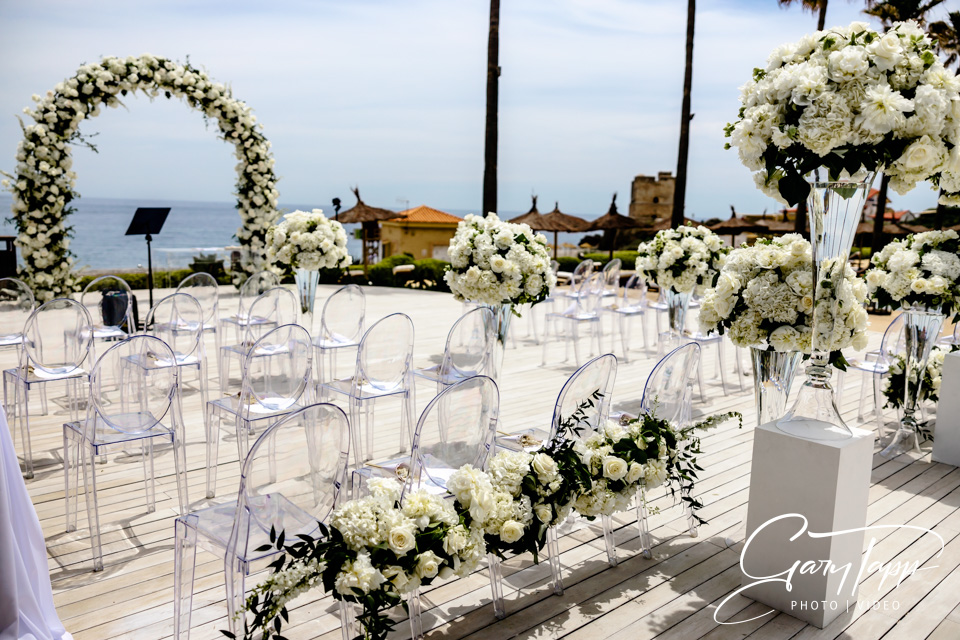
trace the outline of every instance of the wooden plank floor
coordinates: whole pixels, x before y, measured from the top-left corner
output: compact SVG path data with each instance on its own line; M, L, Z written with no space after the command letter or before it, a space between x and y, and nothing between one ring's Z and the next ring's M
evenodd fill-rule
M719 625L713 620L716 607L739 586L739 545L728 549L724 539L737 536L746 510L755 412L751 380L735 372L733 348L726 346L727 389L721 389L714 347L704 351L707 400L695 397L694 416L736 409L744 413L744 428L729 423L703 437L702 478L698 486L709 522L695 538L688 537L680 509L659 490L653 496L652 532L656 544L652 560L638 556L637 529L627 513L616 518L620 566L609 568L599 526L585 521L571 524L559 541L566 591L562 598L550 594L548 569L517 558L504 564L508 617L500 622L493 617L487 572L435 585L424 594L425 626L432 638L499 640L506 638L712 639L729 638L797 639L960 638L960 470L930 461L929 442L917 462L888 461L875 454L868 517L870 523L917 525L938 531L947 543L942 555L934 537L911 530L891 530L880 535L872 558L921 562L925 569L894 590L895 583L868 572L860 586L861 600L897 602L897 610L859 610L846 613L825 629L816 629L782 613L739 624ZM62 426L67 414L53 400L60 392L51 389L50 414L31 420L37 478L26 482L46 537L55 602L65 626L77 639L166 638L173 636L173 524L177 508L172 456L168 448L157 455L157 510L147 514L139 456L118 451L97 470L105 570L93 574L84 506L81 501L77 532L64 533ZM550 342L546 366L541 366L543 350L528 336L528 318L514 319L516 346L507 349L501 391L503 424L507 430L547 424L561 384L575 369L572 362L563 363L563 343ZM449 294L370 288L366 289L369 320L400 310L410 315L416 327L415 365L422 366L438 362L447 330L462 310ZM197 558L192 637L214 639L225 626L223 564L217 557L200 550ZM339 639L339 624L333 599L309 593L294 604L286 637ZM193 508L210 504L203 497L205 449L199 393L185 392L189 489ZM635 410L654 359L655 322L648 318L651 353L633 352L629 364L621 360L614 397L615 406ZM233 441L226 437L220 448L217 501L230 500L240 469ZM399 407L388 402L377 409L378 455L387 455L399 436ZM725 605L723 617L730 621L753 619L768 609L738 595ZM855 425L861 378L854 373L844 378L843 410L850 423ZM220 313L236 311L237 297L231 288L223 287ZM418 407L423 409L434 390L428 385L418 386ZM334 288L320 287L317 310ZM12 352L2 352L0 365L12 366ZM871 334L871 349L879 345L879 333ZM344 357L339 364L343 373L351 364ZM407 625L399 625L398 636L406 635ZM221 392L213 382L211 397ZM639 327L633 331L639 349ZM206 347L214 352L212 335Z

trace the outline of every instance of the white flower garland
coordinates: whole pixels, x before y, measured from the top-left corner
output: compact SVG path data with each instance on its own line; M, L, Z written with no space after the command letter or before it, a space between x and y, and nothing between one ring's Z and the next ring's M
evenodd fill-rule
M329 220L319 208L309 213L298 210L284 215L281 221L269 229L266 236L267 258L271 264L279 262L298 268L310 270L343 268L351 265L351 258L347 250L347 237L341 222Z
M17 241L24 263L20 273L40 301L68 295L75 290L78 279L71 271L75 259L68 248L72 231L65 218L74 210L69 204L80 195L75 191L76 175L72 170L70 143L85 143L78 129L85 118L98 116L102 105L115 108L121 104L120 97L139 90L152 98L161 95L181 98L190 106L216 121L222 138L235 145L237 160L237 207L243 222L236 235L244 249L243 268L248 273L254 272L262 262L265 234L278 216L276 183L270 146L250 108L244 103L232 97L229 87L212 81L205 73L191 66L148 54L137 57L105 57L100 62L82 65L75 75L58 84L44 96L34 95L35 108L23 110L36 124L22 125L24 137L18 146L16 171L2 184L14 194L12 210L19 234Z

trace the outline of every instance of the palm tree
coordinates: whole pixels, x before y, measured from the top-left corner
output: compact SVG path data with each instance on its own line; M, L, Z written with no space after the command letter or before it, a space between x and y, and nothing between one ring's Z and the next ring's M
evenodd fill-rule
M500 69L498 60L499 40L499 16L500 0L491 0L490 8L488 44L488 58L486 100L485 139L483 188L482 201L482 214L497 211L497 166L498 144L498 84Z
M893 23L908 20L916 20L921 26L924 22L924 16L929 10L942 3L944 0L887 0L880 2L873 0L866 0L866 6L864 13L880 19L885 29L889 29ZM883 248L883 227L889 183L889 176L884 174L881 179L877 204L875 210L874 226L871 243L871 256L877 253Z
M948 14L946 19L930 23L927 29L934 41L941 54L946 56L944 64L948 66L958 61L958 71L960 71L960 11L953 11ZM935 229L942 229L945 206L938 202L935 217Z
M794 4L795 1L799 1L803 9L818 14L818 25L817 29L821 31L825 29L825 22L828 0L777 0L778 4L783 7L788 7Z
M695 0L688 0L687 17L685 70L681 111L680 136L674 198L671 223L674 228L682 226L684 222L685 195L687 176L687 164L689 148L689 139L690 121L693 117L691 113L691 96L694 32L696 5Z

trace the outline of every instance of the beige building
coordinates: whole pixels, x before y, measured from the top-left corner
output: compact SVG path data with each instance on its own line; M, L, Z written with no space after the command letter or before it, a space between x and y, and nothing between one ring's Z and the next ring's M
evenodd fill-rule
M408 252L416 259L431 258L447 260L449 242L462 218L422 205L399 213L403 217L381 222L381 240L384 257Z
M631 199L629 207L629 216L645 224L652 224L656 218L670 217L672 214L675 185L675 178L671 172L659 172L656 177L641 175L637 175L633 180L631 192Z

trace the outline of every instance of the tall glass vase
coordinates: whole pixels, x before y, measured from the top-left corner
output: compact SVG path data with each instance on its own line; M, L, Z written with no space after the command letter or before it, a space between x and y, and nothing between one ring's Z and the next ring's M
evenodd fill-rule
M814 307L811 340L811 355L806 368L806 379L792 408L776 425L783 431L804 438L819 440L842 440L852 437L852 432L842 419L835 403L833 390L830 383L831 371L829 358L841 289L847 285L844 275L855 233L875 174L868 174L863 180L828 181L825 169L818 169L811 184L808 203L812 251L812 271L814 286Z
M899 428L889 444L880 454L885 457L893 457L909 452L919 452L919 424L915 416L920 398L924 375L929 355L940 333L945 317L939 308L928 308L916 305L904 311L905 375L903 412ZM917 376L917 382L914 386L910 380L913 375Z
M295 280L302 318L302 324L308 331L312 333L313 317L313 311L316 298L316 291L319 280L319 271L296 268L294 274Z
M780 419L784 415L792 384L803 354L798 351L779 352L759 347L751 347L750 351L754 374L754 385L758 422L758 426Z
M664 289L664 299L667 306L668 318L670 330L674 337L678 337L682 335L685 327L685 320L692 292L681 293L676 291L671 287Z
M502 371L503 361L510 324L513 313L513 303L502 303L497 305L486 305L493 311L494 317L494 325L492 328L495 338L490 356L490 376L499 384Z

